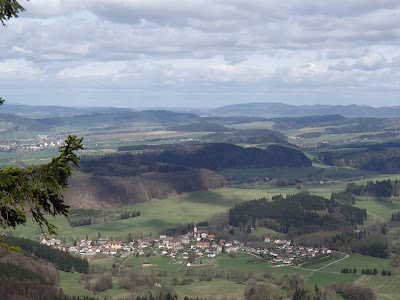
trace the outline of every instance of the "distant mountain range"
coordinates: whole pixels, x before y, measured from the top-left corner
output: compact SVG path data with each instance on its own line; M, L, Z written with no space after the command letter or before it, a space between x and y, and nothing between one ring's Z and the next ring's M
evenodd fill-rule
M1 113L18 115L21 116L34 118L37 117L43 118L44 117L60 117L73 116L83 114L94 114L92 113L106 114L122 112L131 111L135 111L134 109L128 108L101 107L74 107L52 106L34 106L18 104L10 104L6 102L0 108Z
M255 103L237 104L225 106L210 110L208 113L213 115L234 116L255 116L268 118L279 117L293 117L300 116L323 115L331 115L335 114L347 117L400 117L400 106L375 108L370 106L352 104L347 106L339 105L306 105L296 106L273 102L259 102Z
M347 117L400 117L400 106L382 107L377 108L365 105L358 105L354 104L346 105L303 105L297 106L274 102L253 102L255 103L233 104L212 109L210 108L185 108L165 107L161 110L160 108L146 108L146 110L172 111L179 113L190 113L205 116L215 117L224 116L250 116L268 118L309 116L316 115L341 115ZM79 115L100 114L137 113L143 109L100 107L75 107L49 106L34 106L11 104L5 103L1 108L1 112L7 114L13 114L21 116L33 118L54 117L67 117Z

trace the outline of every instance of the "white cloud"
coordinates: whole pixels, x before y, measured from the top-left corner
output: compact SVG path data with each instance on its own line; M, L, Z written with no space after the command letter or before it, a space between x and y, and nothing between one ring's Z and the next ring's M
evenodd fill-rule
M62 98L64 89L67 93L79 90L76 97L101 98L108 93L95 92L96 89L113 91L120 104L133 104L124 101L149 97L150 101L184 99L202 99L206 93L214 105L220 99L236 101L254 99L267 100L271 98L292 101L317 101L318 96L329 93L330 97L352 95L351 99L362 101L366 98L362 89L369 90L373 87L380 91L387 89L396 96L399 79L400 35L400 3L396 0L365 1L361 0L289 0L285 1L271 0L188 0L184 1L144 0L34 0L24 3L27 11L20 14L20 18L10 20L7 28L0 28L0 90L12 94L11 86L17 82L32 86L31 94L52 87L57 88L53 101Z
M356 62L354 66L361 69L369 71L381 69L387 67L387 62L386 58L382 56L375 53L370 53L370 54L361 58Z
M40 75L40 69L31 62L24 59L11 59L1 62L0 63L0 77L4 80L13 80L17 79L28 80L36 80L38 75Z
M92 62L80 66L74 67L68 67L63 69L58 72L58 75L62 77L70 77L74 78L87 77L95 76L93 77L108 77L116 75L125 68L125 64L121 62Z
M13 46L11 50L13 52L25 54L32 54L33 52L33 51L26 49L16 46Z

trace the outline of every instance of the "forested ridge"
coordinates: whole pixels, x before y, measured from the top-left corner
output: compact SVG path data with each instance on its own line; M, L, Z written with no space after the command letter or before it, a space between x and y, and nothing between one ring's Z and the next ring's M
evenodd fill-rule
M385 226L381 227L377 226L362 230L356 230L358 225L362 225L367 218L367 210L353 206L355 199L349 192L332 193L330 199L303 192L293 195L275 196L270 200L263 198L238 204L231 208L228 215L229 224L242 229L247 229L247 233L251 234L251 227L266 227L285 234L289 238L302 245L314 247L324 247L345 252L355 252L371 256L385 258L390 257L390 244L386 236L387 230ZM395 222L398 215L394 214L391 219Z
M294 195L287 195L285 198L281 195L273 196L272 201L265 198L245 202L234 206L229 212L229 223L234 226L243 228L257 221L260 226L268 227L280 232L294 234L305 234L322 230L343 230L351 228L355 228L357 224L362 224L367 216L366 210L355 207L348 203L344 203L341 198L337 202L335 198L327 199L323 197L312 195L306 192L302 192Z
M172 126L167 128L168 131L173 131L192 132L231 132L235 130L226 127L221 124L216 123L202 122L196 122L194 123L187 124Z
M186 168L181 171L163 172L150 172L136 176L113 177L109 176L79 176L72 177L69 181L69 189L63 193L65 202L73 208L100 209L109 206L118 206L149 201L153 198L165 198L169 196L189 192L221 188L226 186L226 180L220 175L206 169L198 169Z
M206 143L204 144L190 145L178 147L172 150L168 147L165 151L152 151L139 154L124 154L126 159L125 161L130 160L132 165L136 164L148 167L150 166L161 167L156 163L162 163L170 165L197 168L206 168L212 170L221 170L227 168L259 168L282 167L298 167L311 166L311 160L300 150L296 147L281 145L271 145L264 149L253 147L245 148L229 143ZM119 157L115 156L115 160L121 161L124 160L124 155ZM82 166L85 171L85 159L83 159ZM104 161L113 159L105 158Z
M392 181L389 178L388 180L376 181L377 182L369 181L365 184L358 185L354 183L348 183L346 187L346 191L354 195L359 196L380 197L387 198L392 196L396 196L400 195L400 183L398 180Z
M73 268L80 273L89 273L89 265L87 260L77 257L75 257L68 253L57 249L54 249L46 245L43 245L36 241L10 236L4 236L4 242L11 246L18 246L24 251L28 253L44 260L54 263L56 267L60 270L68 272Z
M35 256L31 255L26 252L21 253L13 252L8 252L4 249L0 249L0 277L5 276L9 278L13 277L19 280L37 280L41 283L47 285L54 285L59 283L60 278L57 270L51 262L40 259Z
M351 152L337 153L332 151L328 152L322 152L320 156L324 163L334 166L342 167L346 166L356 168L374 171L378 171L399 172L400 168L400 155L399 146L391 147L387 147L384 145L374 145L374 147L370 146L367 150L356 150Z
M316 127L337 124L347 119L341 115L337 114L333 115L313 115L297 117L288 117L274 118L268 119L274 122L274 128L281 130L285 130L302 128L311 126Z
M274 130L264 129L246 129L244 130L237 130L233 132L228 133L222 132L217 132L202 137L202 140L208 140L217 143L242 144L274 144L289 145L294 146L287 141L287 137L283 134L279 132Z
M185 150L177 151L167 151L161 152L155 160L166 163L182 166L187 166L199 168L205 168L213 170L221 170L227 168L256 168L287 167L298 167L311 166L311 160L300 150L289 147L277 145L271 145L265 150L253 147L245 148L231 144L221 143L211 143L202 145L188 146Z

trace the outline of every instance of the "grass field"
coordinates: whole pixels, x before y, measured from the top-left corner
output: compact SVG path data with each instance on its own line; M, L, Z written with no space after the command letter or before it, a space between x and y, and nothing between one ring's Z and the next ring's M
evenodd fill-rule
M227 125L225 126L229 128L242 129L242 130L249 129L273 129L274 122L272 121L256 121L258 122L245 123L241 123L229 125Z
M261 274L268 272L275 278L287 275L297 274L304 277L308 286L318 285L322 287L334 282L342 282L346 283L353 282L364 287L369 287L375 292L379 299L395 300L400 292L400 277L396 277L397 272L390 267L389 260L374 258L357 254L351 254L347 259L331 265L319 271L309 271L288 266L276 267L271 263L263 262L254 264L250 262L258 259L251 255L239 252L237 258L232 258L225 254L220 254L214 259L209 259L215 262L210 268L222 268L243 273ZM137 257L131 255L123 260L122 267L139 271L151 270L158 274L167 271L161 278L164 282L170 283L173 275L180 279L191 277L185 274L188 268L200 269L209 268L205 266L186 266L186 260L179 257L173 258L159 256ZM211 281L200 282L197 277L193 276L195 280L192 284L183 286L179 285L173 287L181 300L184 296L193 297L200 297L210 299L219 299L223 297L236 297L236 299L243 299L245 285L237 284L230 280L215 278ZM69 294L83 296L89 293L77 282L82 274L74 273L60 272L61 280L60 286ZM114 299L126 298L131 295L129 291L119 288L117 278L113 278L114 288L98 294L101 298ZM392 277L376 275L361 275L359 271L365 268L377 268L379 272L384 268L393 272ZM95 263L105 265L111 268L111 264L115 259L111 257L95 261ZM341 274L340 270L347 267L357 268L357 274ZM154 265L147 268L141 267L142 261L148 261ZM180 261L180 263L173 263L173 261Z
M192 298L200 297L204 299L213 299L217 298L226 297L226 299L233 297L236 299L244 299L245 285L236 283L225 279L214 279L211 281L196 281L190 285L182 286L184 285L174 287L175 291L179 295L179 299L183 299L186 296Z
M65 217L58 217L54 219L55 225L59 228L58 232L60 237L68 239L83 238L87 235L91 237L97 236L98 232L101 232L102 236L109 236L126 235L133 232L138 231L148 234L150 233L157 234L161 231L174 226L179 223L185 223L205 221L215 214L227 212L233 206L238 203L271 195L269 191L253 189L229 189L231 188L213 191L197 192L189 195L181 196L176 196L165 199L154 199L150 202L131 205L123 207L123 209L140 211L142 216L130 219L120 220L114 222L71 228ZM14 233L19 236L26 237L33 237L38 231L38 226L28 219L26 226L18 226Z
M348 258L331 265L323 269L324 272L339 273L344 268L350 268L353 270L355 267L357 270L357 274L361 274L362 270L367 268L372 269L376 268L379 274L383 269L391 271L394 276L399 272L391 267L389 259L385 259L368 256L363 255L353 253L355 254L351 254ZM344 274L347 275L349 274Z
M388 203L384 202L376 201L372 199L368 200L357 201L356 203L358 207L363 208L379 217L384 219L385 221L389 221L391 218L392 213L395 211L400 211L400 200L395 198L391 198L392 203Z
M376 293L377 299L384 300L395 300L399 299L400 291L400 278L398 277L371 276L363 275L358 278L355 283L363 287L370 288Z
M75 296L91 296L90 292L85 289L82 285L78 284L78 280L83 275L79 273L73 273L61 271L59 271L60 277L60 286L68 295Z
M306 278L306 283L311 286L326 286L330 283L335 282L340 282L347 283L354 282L362 276L358 274L334 274L321 271L317 272L313 272L310 276Z

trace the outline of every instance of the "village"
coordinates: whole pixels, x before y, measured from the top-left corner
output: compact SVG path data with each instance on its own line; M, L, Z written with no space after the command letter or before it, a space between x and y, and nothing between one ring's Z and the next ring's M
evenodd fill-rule
M216 239L214 234L210 234L207 229L199 230L196 224L192 232L175 237L165 235L161 235L157 238L139 239L125 243L118 241L112 241L105 237L100 237L96 240L82 239L76 242L76 245L71 245L61 244L61 240L56 238L48 239L42 236L40 242L54 248L84 257L89 257L99 253L113 256L126 257L132 254L138 256L142 256L146 257L158 255L174 258L178 257L188 260L191 253L195 253L194 259L199 258L213 258L222 253L232 254L241 252L250 254L264 260L272 261L276 266L285 265L302 265L306 259L309 261L316 257L323 257L334 252L327 248L315 248L298 245L292 245L290 240L265 238L257 247L253 245L236 240L229 241L220 239Z
M38 135L35 137L20 138L6 139L2 140L0 146L0 151L7 152L11 152L28 153L35 152L46 149L50 149L55 148L61 146L64 142L63 140L49 135Z

